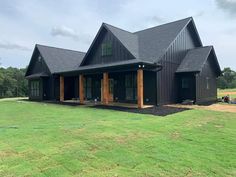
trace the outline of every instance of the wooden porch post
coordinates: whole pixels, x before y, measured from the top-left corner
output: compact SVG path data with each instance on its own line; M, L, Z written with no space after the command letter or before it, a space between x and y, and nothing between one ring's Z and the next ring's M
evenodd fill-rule
M60 101L64 101L64 76L60 76Z
M143 108L143 71L142 69L138 69L137 72L137 92L138 104L138 108Z
M81 73L81 75L79 75L79 95L80 103L82 103L83 105L84 101L84 77Z
M103 74L103 88L102 86L103 90L103 101L102 99L103 104L108 104L109 94L109 82L108 73L106 72L104 73Z

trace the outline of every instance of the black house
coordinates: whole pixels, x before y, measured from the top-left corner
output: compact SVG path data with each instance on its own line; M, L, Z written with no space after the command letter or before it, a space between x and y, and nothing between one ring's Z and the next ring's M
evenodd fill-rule
M131 32L103 23L100 28L87 53L39 45L36 45L25 77L29 80L29 99L34 100L58 100L62 101L66 100L77 99L82 103L86 100L95 100L100 101L104 104L111 102L116 102L137 103L139 107L143 107L143 104L150 104L155 105L180 102L188 99L199 103L216 101L217 97L216 79L221 73L221 72L213 46L203 46L192 17L188 18L147 29L135 32Z

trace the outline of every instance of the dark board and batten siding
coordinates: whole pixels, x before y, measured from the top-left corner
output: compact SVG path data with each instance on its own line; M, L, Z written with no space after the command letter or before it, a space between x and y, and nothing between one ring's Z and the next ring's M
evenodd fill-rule
M191 33L192 27L188 26L182 30L172 44L171 44L166 52L160 62L163 66L163 69L159 72L157 72L157 104L173 103L177 102L178 96L178 81L176 77L175 72L182 61L188 50L197 47L201 46L201 44L200 43L195 41L194 38Z
M213 57L211 53L209 56L209 57L202 70L200 73L196 75L196 103L212 102L216 101L217 97L217 90L216 77L217 77L215 72L213 69ZM208 89L207 86L207 81L208 83Z
M35 78L33 79L29 79L29 99L32 100L40 100L47 99L46 97L51 96L50 95L50 87L46 87L46 85L49 81L49 79L41 78ZM40 73L50 74L50 72L43 58L38 50L39 49L35 49L34 53L33 54L32 60L29 66L29 70L27 74L29 75L33 74ZM32 81L38 81L39 83L39 96L35 96L31 94L31 89ZM44 91L47 92L46 96L45 95ZM41 56L41 58L39 61L39 56Z
M41 73L42 72L50 74L48 73L50 73L49 69L48 69L46 64L43 58L41 58L40 62L38 59L40 55L42 57L39 52L37 48L36 48L34 52L32 59L33 57L33 59L30 64L29 66L29 70L27 74L29 75L37 73Z
M98 64L115 62L125 60L132 59L134 58L130 52L121 44L119 40L117 40L115 36L110 32L103 28L100 34L96 40L88 56L87 55L87 59L83 65L87 65ZM101 47L102 43L105 43L108 42L112 44L112 55L108 56L102 56L102 52Z

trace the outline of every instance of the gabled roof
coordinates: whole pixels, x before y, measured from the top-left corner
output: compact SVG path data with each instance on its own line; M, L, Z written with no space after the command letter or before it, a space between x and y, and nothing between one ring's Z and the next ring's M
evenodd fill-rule
M190 22L195 33L196 39L198 40L199 46L203 46L199 36L194 23L192 16L188 18L184 19L165 24L158 26L139 31L133 33L113 26L105 23L103 23L95 38L83 60L86 60L88 54L89 54L92 47L99 35L102 29L104 28L111 32L120 42L134 57L134 58L146 61L158 62L167 50L169 46L173 43L176 38L180 33ZM84 61L80 64L83 65Z
M77 51L65 49L52 47L36 44L36 46L48 67L51 73L61 72L67 70L73 70L78 68L82 60L86 53Z
M194 23L192 17L188 18L184 19L165 24L147 29L133 33L138 36L139 42L139 55L140 59L158 62L164 54L180 33L191 21L194 27ZM202 45L200 39L201 38L198 38L200 45ZM195 30L197 36L199 37L197 31Z
M132 33L119 28L113 26L105 23L102 23L102 24L94 39L82 61L80 65L81 66L83 65L85 61L88 57L87 57L90 53L93 47L94 46L97 39L101 33L104 28L113 34L118 41L127 49L134 58L138 58L138 39L136 35L132 34Z
M207 47L202 47L191 49L189 50L178 68L176 71L176 73L191 72L201 72L201 71L209 56L211 52L213 52L214 58L216 62L217 72L219 73L221 72L220 69L216 56L214 51L213 46L205 46Z
M135 58L139 58L139 51L138 40L138 36L133 33L129 32L119 28L113 26L105 23L103 23L104 26L115 35L115 36L123 45Z
M201 41L193 20L191 16L188 18L184 19L154 27L132 33L105 23L101 26L87 53L64 49L39 45L37 43L36 47L41 54L47 66L51 73L56 73L73 71L80 70L95 44L96 40L101 33L104 29L112 33L117 40L128 50L133 57L128 62L130 63L139 61L151 63L156 65L183 29L184 29L188 26L191 31L196 42L197 46L202 47L195 50L190 50L183 61L177 72L181 72L185 70L196 70L197 65L204 61L206 54L208 47L204 48ZM192 58L198 55L203 55L201 59L196 61ZM190 66L192 60L194 60L193 62L200 62L193 66ZM127 65L126 61L120 61L122 65L122 62Z

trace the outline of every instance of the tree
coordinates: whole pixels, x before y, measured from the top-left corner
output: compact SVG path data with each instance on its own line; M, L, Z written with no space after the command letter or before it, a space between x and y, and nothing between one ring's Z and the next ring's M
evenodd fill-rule
M27 96L28 90L28 86L27 81L24 77L26 71L25 67L24 69L21 69L9 67L10 68L0 68L0 98L7 97L8 97Z
M228 88L236 88L236 72L232 70L230 69L232 68L226 67L228 68L224 68L222 72L222 76L220 76L217 80L218 89L219 88L223 89Z

